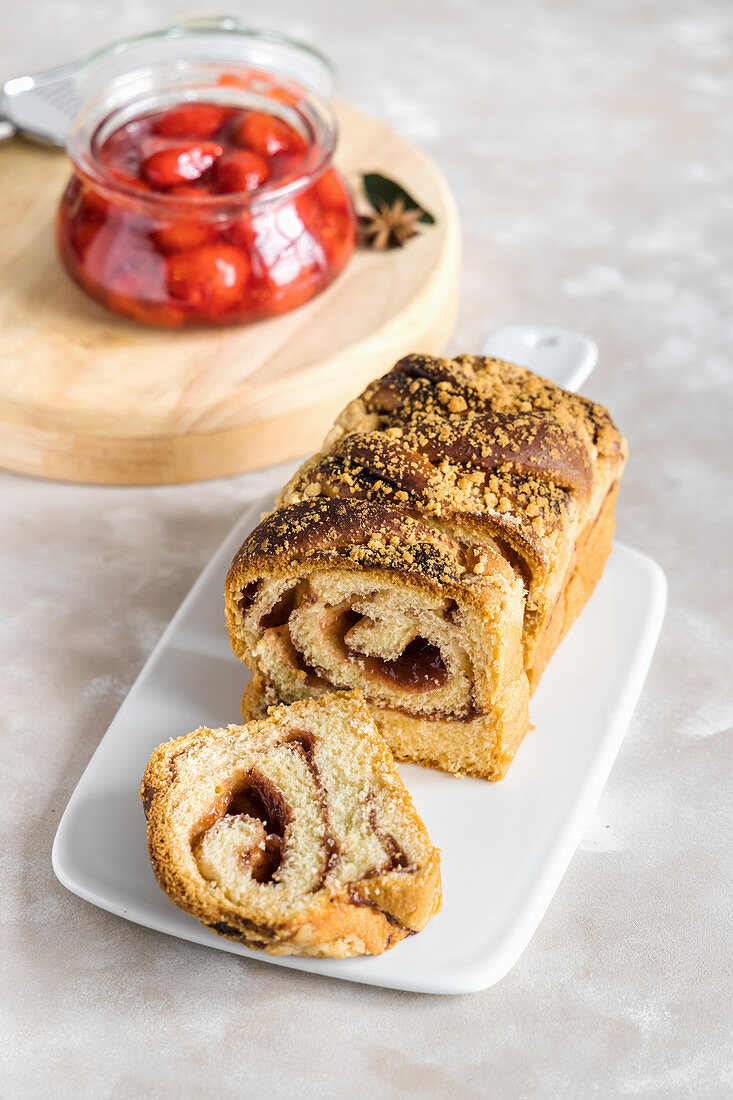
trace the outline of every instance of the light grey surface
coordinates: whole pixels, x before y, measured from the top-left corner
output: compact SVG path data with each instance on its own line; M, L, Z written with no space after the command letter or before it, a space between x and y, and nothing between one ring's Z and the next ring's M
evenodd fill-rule
M661 569L648 557L616 541L608 565L578 624L554 656L533 699L534 730L521 747L502 783L462 779L424 767L399 765L400 773L432 840L441 852L443 908L419 935L378 957L342 960L264 956L267 963L390 989L436 994L461 994L485 990L502 979L517 961L540 922L585 831L626 732L651 663L664 617L667 585ZM221 610L221 593L232 556L274 502L275 493L251 504L217 550L182 603L105 734L66 807L54 841L51 861L58 880L80 897L146 927L258 960L263 956L213 932L169 903L151 873L139 796L140 778L156 746L202 724L212 728L226 726L239 711L245 675L229 644ZM483 837L498 836L502 842L487 849ZM576 691L576 706L569 710L565 699ZM481 921L466 921L466 913L481 913ZM483 874L474 874L479 859Z
M619 505L619 537L660 560L670 579L670 611L647 687L592 824L531 944L508 978L486 993L446 999L360 988L239 960L135 927L68 895L52 876L49 852L57 820L92 750L177 604L246 501L263 489L258 476L164 490L75 488L0 475L0 612L2 829L3 833L1 1091L8 1096L301 1096L719 1097L733 1089L726 1046L730 1023L730 738L733 716L730 570L733 289L731 4L724 2L513 3L286 3L246 8L251 19L310 37L339 62L343 93L386 117L433 152L454 186L465 230L462 307L451 350L475 350L491 325L529 319L587 331L599 342L602 357L586 391L609 405L630 441L632 455ZM177 4L37 0L30 5L0 3L0 72L4 77L62 62L118 34L164 23L180 10Z

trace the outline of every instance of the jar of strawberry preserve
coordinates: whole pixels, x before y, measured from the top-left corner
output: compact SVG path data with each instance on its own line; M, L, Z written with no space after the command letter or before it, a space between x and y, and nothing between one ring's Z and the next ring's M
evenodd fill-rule
M290 311L322 291L344 267L354 248L356 221L349 193L332 163L338 128L329 100L333 73L326 59L313 50L282 37L244 29L226 20L175 29L120 43L92 57L79 78L84 104L73 125L68 148L75 169L60 204L57 222L58 251L69 274L91 296L118 313L150 325L173 327L255 321Z

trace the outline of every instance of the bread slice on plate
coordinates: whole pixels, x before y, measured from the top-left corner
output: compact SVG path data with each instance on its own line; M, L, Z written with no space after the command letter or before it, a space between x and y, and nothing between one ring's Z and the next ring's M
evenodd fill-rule
M356 691L332 693L272 709L264 719L222 729L201 728L154 750L140 789L147 819L149 856L159 883L172 902L218 933L268 953L334 957L379 954L424 927L441 906L440 857L418 815L361 695Z

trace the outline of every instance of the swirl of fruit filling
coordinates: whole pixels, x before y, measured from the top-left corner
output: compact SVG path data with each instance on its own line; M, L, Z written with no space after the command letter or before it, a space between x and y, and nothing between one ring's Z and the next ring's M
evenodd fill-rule
M252 755L247 768L239 767L208 790L206 809L195 821L190 833L191 850L201 877L218 887L232 904L246 907L254 922L271 922L273 901L285 910L324 889L331 890L346 886L352 889L351 901L359 902L354 884L378 874L416 870L404 847L410 845L407 836L401 836L400 820L392 820L384 794L376 780L364 787L358 771L364 751L357 741L351 746L356 758L348 762L325 741L306 729L293 729L281 734L279 741ZM400 835L399 842L390 830Z
M372 789L363 801L353 796L359 811L350 810L349 825L339 811L339 805L330 803L328 791L332 761L322 760L314 737L302 730L294 730L246 772L236 772L222 784L205 815L198 820L192 836L192 848L201 877L217 884L229 900L237 904L268 903L274 899L286 906L322 889L326 883L351 882L377 871L409 870L409 860L392 835L383 834L376 825L376 794Z
M265 579L248 587L241 597L242 627L262 672L283 702L314 695L331 688L359 688L373 707L392 708L422 716L465 718L476 716L473 688L475 655L468 651L471 613L454 600L408 586L380 590L372 578L316 571L301 579L283 580Z

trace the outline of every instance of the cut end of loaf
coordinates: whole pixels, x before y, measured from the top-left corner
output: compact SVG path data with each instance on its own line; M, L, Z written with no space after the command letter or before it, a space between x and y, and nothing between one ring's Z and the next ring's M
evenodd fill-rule
M218 933L270 953L342 957L361 954L378 954L421 929L441 906L439 855L420 820L361 696L343 692L274 709L262 720L218 730L201 729L155 750L140 787L148 823L149 854L158 881L171 900Z
M410 556L399 570L378 557L355 568L351 552L355 538L369 546L370 530L364 525L362 501L323 501L309 513L301 506L286 506L273 513L265 530L247 542L233 564L227 582L227 620L234 651L261 675L272 703L288 703L338 690L357 689L363 693L381 732L399 759L490 779L500 778L528 727L527 706L529 687L522 660L523 583L492 547L483 547L468 555L458 541L436 534L427 549L439 551L444 561L461 564L440 582L412 567ZM307 523L308 536L296 557L292 542L292 513L296 508L301 531ZM395 535L389 547L397 559L404 544ZM339 544L334 532L347 532Z

